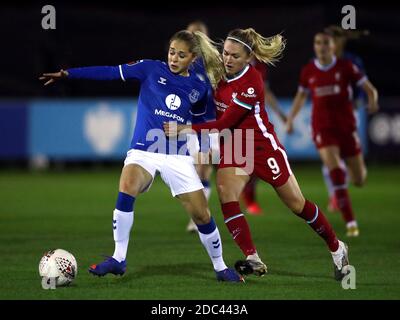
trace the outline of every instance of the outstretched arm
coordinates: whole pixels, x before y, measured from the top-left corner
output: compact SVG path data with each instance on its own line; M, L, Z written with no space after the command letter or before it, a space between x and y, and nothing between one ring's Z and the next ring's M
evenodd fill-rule
M373 113L377 112L379 108L378 101L378 92L377 90L369 80L365 80L361 85L362 88L366 93L368 97L368 104L367 108L369 113Z
M286 126L286 130L289 134L293 132L293 122L296 116L301 109L305 103L307 98L307 92L304 90L298 90L298 91L294 99L292 107L287 118Z
M66 70L61 70L55 73L45 73L38 79L46 81L44 85L48 85L56 81L64 78L79 79L102 80L114 80L123 79L122 76L121 66L94 66L90 67L73 68Z
M272 91L268 84L266 82L265 87L265 99L267 106L270 106L273 111L279 116L280 120L284 123L286 123L287 118L285 114L281 108L280 107L277 99L275 95Z
M214 129L220 131L227 128L232 128L246 115L249 110L243 107L239 106L235 104L227 108L222 117L218 120L208 122L204 123L200 123L192 125L192 129L197 132L199 132L203 129L207 129L210 130Z

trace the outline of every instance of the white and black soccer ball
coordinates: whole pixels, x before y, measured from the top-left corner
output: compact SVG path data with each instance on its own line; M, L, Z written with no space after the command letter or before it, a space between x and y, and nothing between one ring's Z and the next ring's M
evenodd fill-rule
M54 249L56 250L51 250L45 253L41 259L39 265L39 273L42 278L45 277L49 279L54 278L56 279L55 285L58 287L61 286L66 286L72 283L77 276L78 268L76 260L74 256L69 252L65 250L61 249Z

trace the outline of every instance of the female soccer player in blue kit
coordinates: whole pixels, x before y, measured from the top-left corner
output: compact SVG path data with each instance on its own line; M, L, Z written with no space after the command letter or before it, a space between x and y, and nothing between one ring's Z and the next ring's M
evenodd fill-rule
M157 172L169 187L173 196L178 197L197 225L200 239L207 251L213 264L217 279L221 281L240 282L243 278L225 265L222 255L222 245L219 231L209 211L202 184L195 170L192 157L188 154L184 140L166 138L163 129L163 122L171 120L184 124L203 114L207 97L207 88L205 82L189 71L189 67L196 57L201 56L205 64L209 79L214 86L225 76L218 50L214 47L210 39L200 32L181 31L173 35L169 43L168 63L152 60L142 60L138 62L112 66L74 68L54 73L44 73L40 79L47 85L60 79L127 80L133 79L141 81L141 88L138 103L137 120L129 151L125 160L120 179L118 196L113 216L113 234L115 242L115 250L113 256L96 265L92 265L88 271L95 275L103 276L109 273L122 276L126 270L126 258L130 232L134 219L134 203L139 194L149 189Z

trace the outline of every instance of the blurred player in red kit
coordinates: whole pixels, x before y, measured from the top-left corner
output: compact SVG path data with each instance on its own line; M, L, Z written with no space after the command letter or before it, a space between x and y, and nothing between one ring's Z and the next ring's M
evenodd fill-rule
M311 123L313 140L319 152L322 162L328 169L338 206L346 222L347 236L359 236L359 231L352 207L346 181L346 174L340 164L341 159L345 160L352 182L357 186L362 186L366 180L367 172L356 128L356 122L353 109L351 84L354 84L362 88L368 96L368 111L372 113L378 111L378 94L376 89L358 67L349 60L337 58L334 53L334 43L332 35L325 31L317 33L314 38L314 49L316 58L303 67L300 77L300 84L287 120L287 132L291 133L293 129L293 122L297 114L306 101L309 92L312 99L312 116Z
M335 25L331 25L323 30L331 34L332 34L334 42L334 55L338 58L348 59L359 68L362 73L366 74L364 63L361 57L354 53L346 50L346 46L349 40L355 40L361 38L359 37L369 35L369 30L345 30L339 26ZM322 165L322 170L324 181L328 190L329 196L328 211L333 212L340 211L337 200L335 196L334 188L330 176L330 172L327 166ZM352 85L354 106L357 110L358 107L365 107L368 102L366 92L356 85ZM346 165L342 158L339 164L344 171L346 176L346 182L348 182L348 175Z
M243 275L252 274L261 276L266 273L267 267L262 261L253 242L249 227L239 204L239 199L241 192L253 173L273 187L284 204L294 213L305 221L326 242L333 259L336 280L343 279L345 272L345 266L349 264L347 246L342 241L338 240L331 226L317 205L304 198L297 181L290 167L284 147L280 143L274 131L274 126L269 122L268 115L264 107L264 85L261 74L249 63L254 57L263 62L272 64L278 59L285 47L285 42L280 34L266 39L252 28L231 30L224 42L223 55L223 61L227 77L219 82L216 88L214 96L218 120L209 122L190 125L183 125L172 122L165 123L164 128L166 135L171 137L179 135L186 130L200 132L205 129L210 130L218 130L221 134L232 133L225 139L220 139L221 160L218 167L217 176L217 188L225 223L234 240L240 248L247 259L237 261L235 265L237 271ZM245 154L245 163L236 155Z

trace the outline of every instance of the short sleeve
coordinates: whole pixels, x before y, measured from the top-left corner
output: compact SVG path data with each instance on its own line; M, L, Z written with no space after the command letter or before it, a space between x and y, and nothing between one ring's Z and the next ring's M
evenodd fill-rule
M263 96L263 92L262 89L257 86L253 86L251 84L247 85L243 85L241 89L233 96L233 102L237 105L244 108L249 110L253 109L255 105L261 101Z
M141 81L141 82L145 80L152 69L152 68L156 67L156 61L152 60L138 60L140 61L130 62L125 64L119 65L119 70L121 78L125 81L128 80L133 79Z
M307 68L305 67L303 67L301 71L300 76L298 90L301 92L305 92L309 91L308 80L309 82Z
M348 60L347 62L346 60L346 67L350 80L352 83L358 85L356 86L361 86L367 79L367 77L360 69L357 65Z

